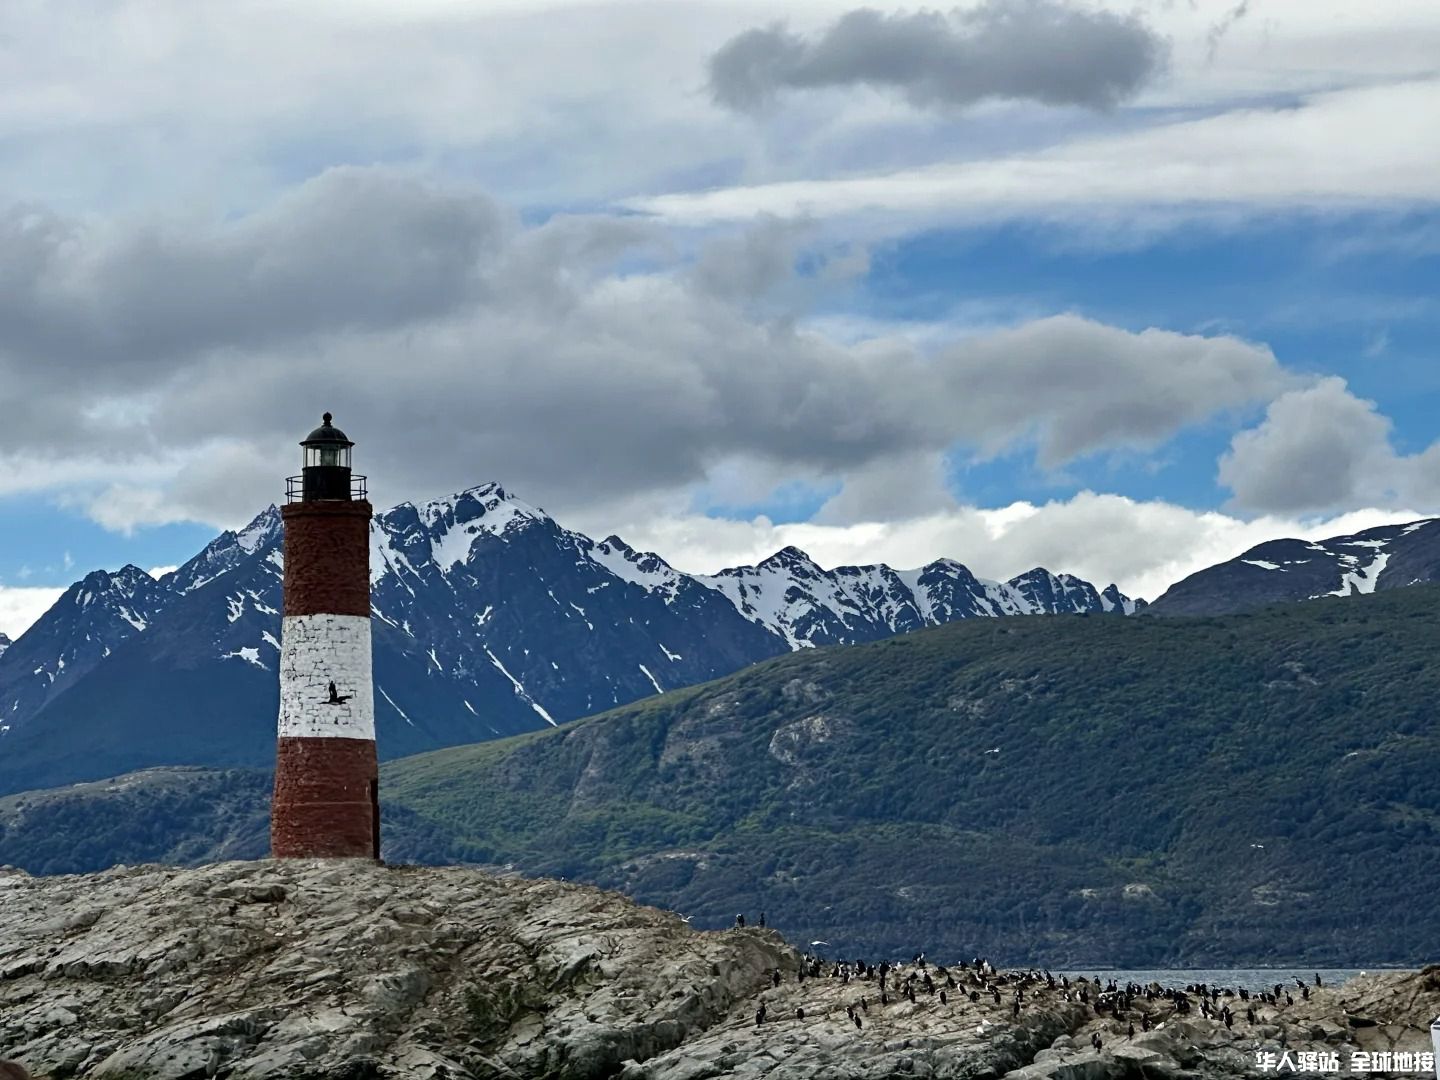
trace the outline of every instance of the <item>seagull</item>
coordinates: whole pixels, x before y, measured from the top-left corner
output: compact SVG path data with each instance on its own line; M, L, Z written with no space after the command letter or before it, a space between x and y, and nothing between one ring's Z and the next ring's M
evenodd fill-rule
M827 945L831 944L829 942L816 940L809 943L812 946Z
M1001 748L998 747L985 751L984 754L997 754L1001 752Z
M1249 846L1254 849L1258 849L1263 850L1265 845L1257 843L1253 843Z
M684 923L689 924L693 916L684 914L676 913L679 919Z

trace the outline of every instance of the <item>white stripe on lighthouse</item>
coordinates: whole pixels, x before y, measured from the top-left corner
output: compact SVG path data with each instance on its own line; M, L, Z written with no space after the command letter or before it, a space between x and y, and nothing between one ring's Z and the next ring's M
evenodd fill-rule
M375 740L370 620L368 616L312 614L283 617L280 665L280 687L279 736L283 738L343 738ZM339 696L350 698L342 704L329 704L329 683L334 681Z

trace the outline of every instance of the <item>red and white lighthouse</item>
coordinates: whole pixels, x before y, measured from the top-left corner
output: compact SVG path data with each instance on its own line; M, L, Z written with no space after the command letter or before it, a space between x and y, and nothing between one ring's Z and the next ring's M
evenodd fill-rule
M302 475L289 478L284 517L284 590L277 757L271 828L272 854L277 857L379 857L378 767L375 740L370 618L369 531L372 508L366 497L364 477L351 474L351 443L326 413L320 426L305 439Z

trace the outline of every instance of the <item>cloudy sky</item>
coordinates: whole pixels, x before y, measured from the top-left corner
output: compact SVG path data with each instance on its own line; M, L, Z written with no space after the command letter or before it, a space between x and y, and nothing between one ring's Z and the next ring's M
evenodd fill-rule
M16 0L0 6L0 630L14 635L83 570L175 564L281 496L302 436L328 408L354 439L377 505L428 498L492 479L592 536L614 532L688 570L712 570L798 543L824 564L884 560L905 568L947 555L998 578L1041 564L1152 597L1185 573L1276 535L1321 535L1440 511L1440 137L1440 7L1431 0L1128 0L1116 3L1008 0L939 8L808 0L483 0L104 0L84 5Z

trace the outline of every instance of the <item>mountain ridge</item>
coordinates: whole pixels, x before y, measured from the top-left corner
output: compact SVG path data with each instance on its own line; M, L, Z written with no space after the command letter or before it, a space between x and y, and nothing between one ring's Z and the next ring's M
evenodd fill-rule
M982 580L948 558L908 572L881 565L825 569L791 546L756 564L705 575L689 575L613 536L597 543L491 482L447 496L377 512L371 527L371 582L378 732L383 754L393 756L536 729L713 678L794 649L865 641L961 618L1039 613L1132 611L1136 605L1112 587L1102 592L1077 578L1036 569L1010 583ZM282 598L283 518L272 505L241 530L227 530L158 582L137 567L95 572L73 586L0 660L0 791L86 780L156 765L262 765L272 750Z
M1326 597L1360 595L1440 581L1440 518L1429 518L1392 524L1315 541L1284 537L1256 545L1236 557L1197 571L1171 586L1145 609L1149 615L1213 615L1251 609L1278 602L1298 602Z

